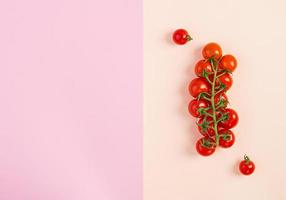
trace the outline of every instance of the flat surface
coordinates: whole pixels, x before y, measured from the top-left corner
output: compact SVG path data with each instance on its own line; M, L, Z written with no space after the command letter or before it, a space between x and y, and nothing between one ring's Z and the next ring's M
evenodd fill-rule
M282 25L286 21L285 2L280 0L249 1L245 0L240 1L228 0L215 1L209 0L202 1L186 0L145 0L144 9L145 30L144 35L145 54L144 63L144 190L145 200L188 200L192 199L205 200L211 199L232 200L250 199L254 200L286 200L286 177L285 170L286 166L285 155L286 125L285 121L286 81L285 77L286 69L284 60L286 41L286 29ZM194 78L193 68L197 60L201 58L200 52L203 45L213 41L220 43L224 52L234 54L238 60L238 67L234 74L234 84L228 94L231 102L231 107L238 111L240 118L240 122L237 127L233 129L237 137L235 145L230 149L220 149L211 157L201 157L195 152L194 145L199 136L195 126L195 120L188 114L187 109L188 102L192 99L188 93L187 88L188 82ZM257 169L253 175L249 177L242 176L237 171L237 164L245 152L256 162ZM194 38L193 42L184 46L176 46L170 40L172 31L181 27L189 30Z
M142 6L140 0L95 0L51 0L47 1L29 0L0 1L0 164L0 200L142 200L142 54Z

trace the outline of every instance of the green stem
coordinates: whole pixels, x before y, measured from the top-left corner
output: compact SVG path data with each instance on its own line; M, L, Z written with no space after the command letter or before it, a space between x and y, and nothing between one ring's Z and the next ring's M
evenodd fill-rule
M217 76L217 78L218 78L226 74L225 70L224 72Z
M190 41L194 39L189 35L188 34L186 38L188 40L186 41Z
M250 160L250 159L245 153L244 158L245 162L246 160L246 164L249 164Z
M206 112L203 114L210 117L213 117L213 115Z
M211 84L213 83L211 81L208 76L209 75L205 76L206 80Z
M214 127L215 136L215 140L217 147L219 143L219 136L218 132L217 127L218 122L216 118L216 113L215 96L216 94L215 87L217 76L217 65L216 63L215 65L213 60L210 62L214 71L214 75L212 84L210 85L212 85L211 98L211 104L213 113L212 115Z
M202 98L208 101L211 101L211 99L205 96L202 97Z
M216 95L224 91L226 89L223 88L219 90L220 91L215 92L215 96Z

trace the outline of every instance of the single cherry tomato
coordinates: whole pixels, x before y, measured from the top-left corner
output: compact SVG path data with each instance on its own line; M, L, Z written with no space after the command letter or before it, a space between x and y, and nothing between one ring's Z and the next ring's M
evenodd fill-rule
M208 72L206 73L210 73L213 72L212 67L209 61L205 60L201 60L196 64L195 69L195 74L200 77L203 77L203 71Z
M222 54L222 50L220 46L216 43L207 43L209 44L205 45L202 51L202 54L205 59L208 59L212 57L216 59L217 60L221 58Z
M236 69L237 65L237 61L235 57L231 55L224 55L221 59L219 63L219 67L222 69L226 70L230 72L232 72Z
M218 134L219 134L220 138L219 136L219 145L224 148L228 148L232 146L233 145L235 141L235 137L232 131L230 130L223 129L221 130L220 130Z
M196 149L199 154L203 156L208 156L214 153L215 152L216 144L215 146L215 141L213 139L206 137L202 137L204 138L199 139L196 144Z
M250 160L248 156L245 155L244 158L244 160L240 162L239 168L241 173L245 175L249 175L253 173L255 169L255 164Z
M239 119L238 115L236 111L230 108L227 108L222 110L224 116L225 114L226 118L226 119L218 123L222 126L222 127L226 129L230 129L237 125L237 124L239 120Z
M199 117L201 115L199 111L200 109L204 109L208 107L209 105L208 101L207 101L203 99L197 100L198 99L193 99L189 104L188 109L190 114L194 117Z
M216 94L214 98L215 104L217 104L221 101L222 101L222 105L224 106L220 106L223 108L226 107L228 103L228 99L227 95L223 92L219 92L221 93Z
M189 85L189 91L192 96L196 98L200 93L205 92L206 92L206 93L210 91L211 87L207 80L204 78L196 78L192 80Z
M224 85L226 90L230 89L231 85L232 87L233 81L231 74L227 73L224 74L220 76L219 77L216 81L216 85L222 84Z
M192 39L188 32L184 29L177 29L173 34L173 40L176 44L180 45L184 45L185 44L189 41L192 40Z

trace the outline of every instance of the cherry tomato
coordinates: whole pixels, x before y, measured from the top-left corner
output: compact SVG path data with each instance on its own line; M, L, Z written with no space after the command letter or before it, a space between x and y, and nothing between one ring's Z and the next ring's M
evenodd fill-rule
M240 162L239 168L241 173L245 175L249 175L253 173L255 169L255 164L250 160L248 156L245 155L244 158L244 160Z
M189 91L192 96L196 98L200 93L205 92L209 92L211 89L211 87L207 80L204 78L196 78L192 80L189 85Z
M226 90L230 89L231 85L232 87L233 81L232 76L228 73L225 74L220 76L216 81L216 85L219 85L220 83L224 85Z
M224 130L220 130L218 134L220 135L219 141L219 145L224 148L228 148L232 146L233 145L235 141L235 137L232 131L230 130L222 129Z
M195 69L195 74L200 77L204 76L203 75L203 71L205 70L205 72L213 72L212 67L209 61L205 60L201 60L196 64Z
M227 117L227 119L220 122L219 123L222 127L226 129L230 129L237 125L237 124L239 120L239 119L238 115L236 111L230 108L227 108L222 110L224 115L228 116Z
M214 98L215 104L217 104L221 101L225 102L224 103L224 106L222 107L226 107L228 103L228 98L224 92L219 92L221 93L216 94Z
M222 69L224 69L230 72L232 72L236 69L237 65L237 61L235 57L231 55L224 55L221 59L219 63L219 67Z
M217 60L221 58L222 54L222 50L220 46L216 43L209 43L206 45L205 46L202 51L202 54L205 59L208 59L212 57L216 59Z
M202 137L204 138L199 139L196 144L196 149L199 154L203 156L208 156L214 153L215 152L216 144L215 146L215 141L213 139L206 137Z
M188 33L185 29L177 29L173 34L173 40L176 44L180 45L184 45L185 44L189 41L192 40L192 39Z
M206 108L210 105L209 104L206 100L202 99L198 100L194 99L189 103L188 109L191 115L195 117L199 117L200 116L199 109L202 108Z

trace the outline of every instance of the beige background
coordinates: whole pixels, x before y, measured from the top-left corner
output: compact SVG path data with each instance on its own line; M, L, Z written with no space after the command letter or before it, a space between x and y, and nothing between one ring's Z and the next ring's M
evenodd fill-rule
M285 151L286 130L286 106L286 66L285 61L286 31L285 26L286 16L285 12L286 2L281 0L243 0L239 1L229 0L216 1L172 0L144 0L145 27L144 110L144 200L203 200L207 199L234 200L248 199L261 200L281 200L286 199ZM228 94L231 101L231 107L238 111L240 118L240 123L234 130L237 139L235 145L230 149L220 149L211 157L201 157L195 152L194 145L199 135L195 126L195 120L187 113L187 105L191 98L188 94L187 87L190 80L194 78L193 68L196 61L201 58L200 52L203 45L212 41L220 43L225 53L232 53L237 57L239 64L234 74L234 84ZM252 176L246 177L239 174L237 170L237 164L245 152L256 162L257 169ZM176 46L170 40L172 31L179 27L187 28L194 38L193 42L184 46Z

